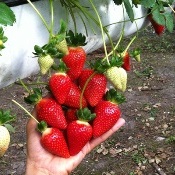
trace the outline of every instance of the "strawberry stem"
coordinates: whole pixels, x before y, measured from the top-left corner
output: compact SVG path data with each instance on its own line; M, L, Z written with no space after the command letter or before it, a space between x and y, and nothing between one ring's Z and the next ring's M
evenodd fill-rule
M83 95L86 88L88 84L91 79L96 73L97 72L93 72L89 77L85 83L85 84L82 90L80 97L80 109L82 109L82 105Z
M105 40L104 36L104 32L102 22L96 8L93 3L92 0L89 0L96 14L99 21L101 31L102 35L103 42L104 48L106 59L108 64L110 65L107 52Z
M30 0L27 0L27 1L33 8L39 16L41 19L43 23L47 29L49 33L51 33L49 28L45 20L41 14L38 10Z
M175 12L175 11L171 5L169 3L168 5L172 11L174 14Z
M19 80L21 84L28 93L30 93L30 91L21 79L19 79Z
M125 50L124 49L123 55L125 55L131 45L137 37L138 36L134 36L130 42L129 43Z
M26 86L30 86L41 85L46 85L47 87L48 83L44 82L40 82L26 83L24 84L25 83L23 82L15 82L15 84L20 85L24 86L23 85L23 84ZM29 93L31 92L29 91L28 91ZM27 89L26 88L26 90L27 90Z
M21 108L32 118L38 123L39 123L37 119L30 113L21 105L16 101L14 100L11 101L13 102L19 106Z
M53 32L54 21L54 17L53 13L54 15L53 8L53 2L54 1L50 0L50 6L51 16L51 20L50 33L50 37L51 39Z
M116 45L113 49L108 55L108 57L113 54L114 50L116 50L118 47L123 37L124 31L123 29L122 32L118 41ZM102 61L102 62L106 60L107 57L105 56Z

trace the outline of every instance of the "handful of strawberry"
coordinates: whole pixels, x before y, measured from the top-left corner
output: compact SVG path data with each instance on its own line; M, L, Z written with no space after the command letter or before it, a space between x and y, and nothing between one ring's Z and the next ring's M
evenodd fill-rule
M126 88L126 71L121 67L123 63L121 60L117 63L113 65L114 59L109 66L106 61L99 60L91 65L91 68L85 68L86 54L84 50L81 46L84 45L85 37L79 34L73 35L73 33L69 31L69 40L73 40L76 41L73 46L58 44L64 40L58 41L54 40L59 37L53 37L54 43L51 39L52 46L55 42L57 50L62 57L57 61L52 57L53 62L52 66L44 64L47 68L44 74L49 71L52 73L47 82L49 91L49 96L43 97L41 89L37 88L33 88L30 92L28 96L24 98L26 102L34 105L36 112L36 120L38 123L38 129L41 133L41 138L40 140L41 144L46 150L55 155L66 158L78 154L82 149L91 139L99 137L106 132L111 129L121 116L121 111L118 105L126 100L122 93L118 92L120 90L124 91ZM119 79L112 79L108 73L113 66L123 70L116 73ZM113 89L107 90L107 83L112 80L113 84L120 81L121 87L117 86ZM48 47L50 51L50 43L46 46L42 47L48 54L47 47ZM60 53L61 49L63 51L67 50L67 52ZM79 41L84 41L81 45ZM37 52L39 48L35 46ZM63 46L67 48L59 48ZM43 68L40 61L40 66ZM68 40L66 43L70 43ZM78 46L74 45L78 44Z

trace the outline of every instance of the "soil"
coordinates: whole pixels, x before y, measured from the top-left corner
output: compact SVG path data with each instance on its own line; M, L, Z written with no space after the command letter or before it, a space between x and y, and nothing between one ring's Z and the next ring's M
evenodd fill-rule
M128 84L126 94L127 102L120 105L122 112L122 117L126 120L126 124L117 132L111 137L92 151L72 173L72 175L166 175L175 175L175 53L174 51L175 47L174 36L175 32L171 33L167 32L161 36L157 36L150 27L149 27L138 33L138 37L131 49L133 48L140 47L142 51L141 56L141 62L139 63L132 59L132 70L128 74ZM26 155L26 124L29 117L10 100L14 99L24 106L27 110L31 111L32 107L24 103L23 98L26 92L25 89L20 86L16 83L15 83L5 88L0 89L0 95L1 99L0 108L10 110L12 114L16 115L16 121L12 124L15 128L16 132L11 134L11 141L10 146L5 155L0 160L0 175L21 175L25 173ZM92 57L96 58L104 55L103 49L99 49L89 55L89 58ZM26 82L31 82L36 79L37 75L29 77L24 80ZM123 44L128 44L132 36L130 36L123 41Z

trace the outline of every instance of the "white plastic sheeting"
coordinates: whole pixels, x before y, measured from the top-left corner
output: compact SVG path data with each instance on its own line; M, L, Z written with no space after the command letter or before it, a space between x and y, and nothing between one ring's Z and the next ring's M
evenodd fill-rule
M10 8L14 11L16 17L16 22L13 26L9 26L4 28L5 32L5 36L7 36L8 40L5 44L6 48L1 52L0 63L0 88L4 87L14 82L19 78L24 78L33 74L36 74L39 70L37 60L34 56L32 52L34 51L34 45L38 45L41 46L47 43L48 39L48 32L39 17L29 3L22 5ZM96 0L95 3L102 21L103 25L109 25L108 30L110 35L113 40L117 40L119 38L121 31L123 27L123 21L129 20L127 14L123 15L123 10L122 6L116 6L112 0ZM103 45L101 33L99 29L93 21L90 26L88 20L84 18L87 26L88 32L87 40L88 44L84 47L87 53L91 52L99 48ZM135 18L140 18L142 19L137 20L133 23L129 22L125 22L125 35L131 35L139 29L145 26L147 22L146 22L145 18L141 18L142 16L146 15L146 10L139 5L138 8L134 8ZM59 23L60 19L65 19L67 16L66 10L59 4L59 1L56 1L54 5L56 8L54 17L55 21L55 26L54 30L58 31L59 27ZM47 0L40 1L34 2L34 4L44 17L47 22L50 23L49 1ZM74 14L76 18L77 26L77 31L82 33L86 35L85 26L75 10ZM74 30L74 26L72 20L70 16L68 16L69 21L68 25L68 29ZM97 18L92 8L87 8L92 15ZM87 0L83 0L86 7L91 7ZM95 34L91 27L95 28Z

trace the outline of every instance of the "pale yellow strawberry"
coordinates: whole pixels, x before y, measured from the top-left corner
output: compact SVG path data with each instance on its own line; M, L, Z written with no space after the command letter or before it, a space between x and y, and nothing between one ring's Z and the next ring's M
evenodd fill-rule
M125 69L120 67L119 69L120 75L120 80L122 85L122 89L120 89L124 92L126 90L127 82L127 73Z
M2 126L0 126L0 157L2 157L5 153L7 150L9 146L10 140L10 134L6 127Z
M114 67L109 68L105 73L105 74L107 78L113 85L115 89L120 89L118 90L124 91L126 90L127 78L127 74L125 70L123 68L114 66Z
M40 69L41 74L44 74L42 75L46 74L53 64L54 62L53 58L49 55L44 56L46 55L42 56L41 55L38 59L38 62Z
M65 55L67 55L69 53L67 43L65 38L64 40L63 40L56 45L56 47L58 50L59 51Z
M105 73L105 74L107 78L113 85L115 89L120 89L121 91L122 87L122 86L120 78L120 72L118 67L112 67L108 69Z

